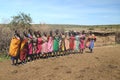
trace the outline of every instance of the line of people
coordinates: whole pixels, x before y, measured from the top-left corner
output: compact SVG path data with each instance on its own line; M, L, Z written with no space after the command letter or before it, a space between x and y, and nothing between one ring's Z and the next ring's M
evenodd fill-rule
M60 32L59 30L51 31L47 33L45 32L41 33L40 31L35 31L33 32L30 28L27 32L23 32L23 36L22 38L18 31L15 31L15 33L12 39L11 40L9 51L9 55L11 56L12 64L12 65L16 65L18 64L18 60L19 58L22 64L23 64L27 62L28 61L32 61L41 58L45 58L61 55L61 56L72 53L83 53L85 48L89 48L91 53L93 52L94 44L94 43L96 40L96 39L95 35L90 32L88 36L86 36L85 31L79 32L70 31L65 33L66 32Z

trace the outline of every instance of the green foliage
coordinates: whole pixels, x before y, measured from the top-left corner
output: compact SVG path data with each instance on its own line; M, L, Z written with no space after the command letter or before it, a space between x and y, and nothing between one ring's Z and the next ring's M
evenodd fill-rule
M6 54L0 54L0 62L6 60L11 59L9 58L11 57Z
M19 28L17 27L21 28L19 27L26 28L31 26L30 22L31 24L32 22L32 18L31 18L29 13L28 15L24 13L21 13L16 16L13 16L11 22L8 24L13 27L16 27Z

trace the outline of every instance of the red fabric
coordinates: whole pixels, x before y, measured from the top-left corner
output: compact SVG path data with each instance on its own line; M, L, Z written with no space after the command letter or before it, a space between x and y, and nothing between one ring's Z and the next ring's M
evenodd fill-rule
M80 42L80 49L84 49L85 48L84 44L84 40L81 39Z
M24 39L21 44L20 57L21 62L22 61L26 59L26 56L28 52L28 46L27 41L29 40L25 39Z
M72 36L70 38L70 49L73 50L74 50L74 44L75 38L76 37Z
M43 43L42 38L38 38L37 41L37 48L36 53L39 54L41 52L42 48L42 41Z
M28 51L25 47L22 51L21 49L20 56L20 60L22 61L26 59L26 56Z

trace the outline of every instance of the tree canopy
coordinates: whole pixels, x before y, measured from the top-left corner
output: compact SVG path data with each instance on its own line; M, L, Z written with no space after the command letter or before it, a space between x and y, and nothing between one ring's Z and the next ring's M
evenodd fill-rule
M16 28L18 27L27 28L25 27L30 27L32 22L32 17L31 19L30 14L20 13L17 15L12 17L12 21L11 19L10 25L16 27Z

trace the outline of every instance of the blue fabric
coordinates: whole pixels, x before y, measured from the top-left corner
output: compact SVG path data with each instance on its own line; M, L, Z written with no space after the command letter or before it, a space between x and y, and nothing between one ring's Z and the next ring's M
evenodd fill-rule
M15 60L15 58L13 57L11 57L11 60Z
M15 60L19 58L17 57L11 57L11 60Z
M28 34L28 38L29 37L32 35Z
M94 40L92 40L91 39L89 48L92 49L94 48Z

